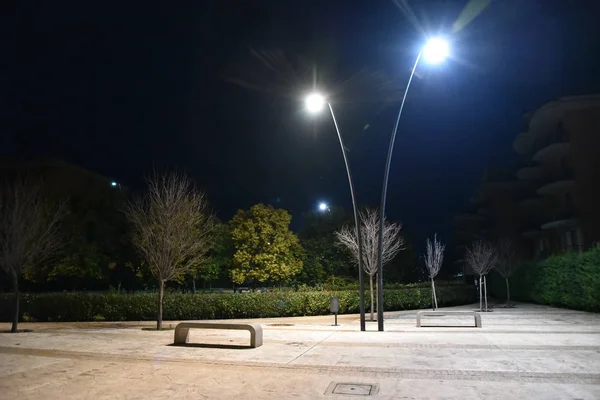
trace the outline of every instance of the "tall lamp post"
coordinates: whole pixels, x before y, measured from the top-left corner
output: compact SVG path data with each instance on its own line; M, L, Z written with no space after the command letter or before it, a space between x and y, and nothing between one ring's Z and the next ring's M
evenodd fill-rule
M378 331L384 331L383 300L383 239L385 210L387 193L388 180L392 156L396 135L400 120L407 96L414 74L419 62L423 58L427 63L436 64L441 62L449 55L449 44L443 38L430 38L417 56L406 87L392 134L390 139L385 166L380 209L380 222L378 244L377 300L377 311Z
M356 235L358 243L358 258L359 280L359 288L360 303L359 307L360 313L360 327L361 331L365 331L365 318L364 295L364 284L362 264L362 246L361 231L359 223L360 222L355 195L355 191L350 168L342 137L330 102L326 101L324 97L317 93L313 93L306 97L306 107L309 112L314 113L320 112L324 107L326 103L331 114L339 141L347 173L351 197L352 201Z

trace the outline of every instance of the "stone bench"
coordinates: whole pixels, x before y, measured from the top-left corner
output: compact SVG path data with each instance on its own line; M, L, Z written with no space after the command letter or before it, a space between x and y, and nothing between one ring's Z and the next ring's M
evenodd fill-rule
M478 312L464 310L466 311L421 311L417 312L416 326L421 328L421 320L422 316L460 316L464 315L473 316L475 321L475 327L482 328L481 317Z
M236 323L204 322L200 321L184 322L178 324L175 329L174 338L174 345L180 345L188 343L189 329L214 329L237 330L246 330L250 332L250 347L254 348L262 346L263 342L263 332L260 324Z

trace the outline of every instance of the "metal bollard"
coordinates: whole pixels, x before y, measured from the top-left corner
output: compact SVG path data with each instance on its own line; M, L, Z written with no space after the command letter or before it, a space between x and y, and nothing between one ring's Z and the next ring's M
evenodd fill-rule
M339 306L338 297L336 296L334 297L332 297L330 303L330 312L334 314L335 316L335 322L333 326L338 326L337 320L337 316L339 311Z

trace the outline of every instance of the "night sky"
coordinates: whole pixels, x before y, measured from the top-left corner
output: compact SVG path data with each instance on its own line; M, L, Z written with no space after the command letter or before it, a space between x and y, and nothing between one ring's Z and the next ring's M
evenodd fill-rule
M403 221L406 233L418 242L438 231L448 240L454 215L468 208L470 198L488 164L519 162L511 146L515 136L525 128L523 114L561 95L600 92L600 1L496 0L456 33L452 28L468 1L415 1L367 0L353 1L235 0L185 2L101 2L59 1L30 3L21 2L12 23L4 25L13 31L3 53L9 56L7 104L3 112L8 128L2 131L1 157L50 157L76 164L108 176L134 189L142 187L143 176L153 168L176 167L187 171L206 190L220 217L228 220L235 211L265 201L291 210L297 226L301 213L314 209L320 200L350 208L350 200L342 157L331 120L326 114L319 117L306 115L301 99L315 82L330 93L346 143L361 205L378 205L386 150L402 91L425 35L444 34L452 43L452 58L439 66L419 66L399 128L390 180L388 216Z

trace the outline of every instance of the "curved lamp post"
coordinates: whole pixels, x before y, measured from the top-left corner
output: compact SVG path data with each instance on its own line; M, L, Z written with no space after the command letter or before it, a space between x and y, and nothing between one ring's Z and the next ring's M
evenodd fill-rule
M355 195L355 191L350 168L342 137L331 105L323 96L317 93L313 93L306 97L306 107L309 112L314 113L320 112L324 107L326 103L331 114L337 134L342 152L348 178L353 208L355 227L355 232L358 243L358 260L360 296L360 303L359 307L360 311L360 327L361 331L365 331L365 319L364 296L364 285L362 265L362 248L361 231L359 223L359 217Z
M389 174L393 150L396 134L409 89L416 69L421 58L423 58L427 63L436 64L441 62L449 55L449 46L448 42L441 38L436 37L428 40L424 47L418 54L411 72L403 97L395 124L390 140L385 167L381 199L380 212L380 224L378 244L377 300L377 311L378 331L384 331L383 302L383 243L384 221L388 181Z

